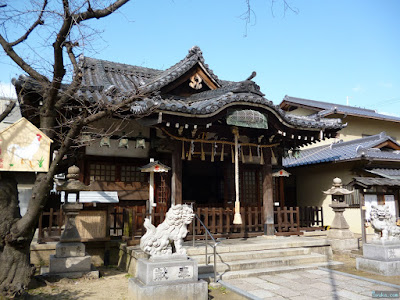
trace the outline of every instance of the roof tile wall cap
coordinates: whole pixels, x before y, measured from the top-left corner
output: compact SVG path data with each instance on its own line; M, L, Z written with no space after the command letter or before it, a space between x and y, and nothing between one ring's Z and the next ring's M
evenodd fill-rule
M344 142L336 143L332 144L332 148L340 147L348 145L355 144L364 143L370 141L378 141L382 139L384 140L389 139L393 140L389 137L383 132L382 132L379 134L361 138L360 139L352 140Z
M330 109L338 109L341 107L349 108L353 108L359 110L365 111L372 112L376 113L376 110L358 107L354 106L342 105L329 102L320 101L303 98L288 96L290 95L285 95L283 99L283 101L289 101L287 102L297 103L303 101L305 101L311 103L315 105L315 107L318 107L322 109L326 109L323 107L321 107L321 105L325 106L326 105L332 105L332 108Z

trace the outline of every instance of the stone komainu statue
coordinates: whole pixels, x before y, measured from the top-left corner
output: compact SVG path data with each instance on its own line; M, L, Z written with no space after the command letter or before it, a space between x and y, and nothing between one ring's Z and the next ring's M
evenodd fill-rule
M400 227L396 226L396 218L392 215L388 206L379 205L377 206L373 205L371 208L371 226L373 227L378 239L380 238L385 239L394 239L392 238L400 239Z
M183 240L187 234L187 225L191 223L194 217L193 211L191 207L185 204L180 204L176 205L172 205L166 215L166 219L156 228L147 217L145 220L144 225L147 231L140 241L140 247L144 252L153 256L159 256L172 255L172 248L171 243L174 242L175 248L177 254L186 255L186 251L183 247Z

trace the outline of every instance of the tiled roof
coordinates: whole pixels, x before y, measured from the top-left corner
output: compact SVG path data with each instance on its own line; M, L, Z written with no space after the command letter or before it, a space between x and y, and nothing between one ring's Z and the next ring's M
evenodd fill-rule
M396 179L381 178L369 177L354 177L353 184L358 184L366 187L377 186L391 186L400 187L400 180Z
M83 70L83 78L82 87L78 90L77 95L81 100L85 99L91 102L102 101L117 102L135 93L149 95L146 99L138 101L132 104L131 111L137 115L147 115L154 111L165 112L172 114L184 114L191 117L211 115L234 105L245 105L267 109L288 126L306 129L321 130L327 129L336 131L344 127L340 119L324 118L317 116L307 117L288 114L265 98L258 85L250 79L239 82L220 80L205 63L200 47L195 46L189 50L188 55L176 64L164 71L112 62L86 57L80 57L79 63ZM161 94L161 89L174 81L191 69L197 64L204 71L218 88L197 93L187 97L182 97L174 95ZM35 85L29 77L20 76L16 84L26 89L31 88Z
M152 78L142 87L140 89L142 93L147 93L159 90L163 87L172 82L181 76L188 71L194 66L198 63L218 85L221 85L218 78L204 61L201 49L197 46L193 46L189 51L188 55L183 59L176 64L171 67L160 73L156 76Z
M22 118L20 107L18 102L17 101L14 107L4 120L0 123L0 131L5 128L6 128L17 121ZM17 99L0 99L0 113L4 111L7 106L9 101L11 100L15 101Z
M389 140L398 145L393 139L383 132L379 134L346 142L340 142L308 149L300 151L299 158L289 157L283 159L283 167L292 167L322 163L327 162L333 162L357 159L366 158L381 160L400 161L400 151L383 151L377 148L373 148L384 142Z
M375 168L371 169L366 169L365 171L378 175L385 178L394 179L400 179L400 169L396 169L380 168Z
M368 118L400 122L400 117L391 116L378 113L374 110L356 107L337 104L325 102L306 99L293 97L286 95L283 100L281 104L290 104L308 108L318 111L317 114L322 117L324 117L333 114L344 114L363 117Z

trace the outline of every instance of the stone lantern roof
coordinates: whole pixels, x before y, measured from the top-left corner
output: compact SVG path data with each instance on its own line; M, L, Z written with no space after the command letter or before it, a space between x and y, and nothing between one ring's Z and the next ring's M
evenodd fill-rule
M80 171L80 169L76 166L75 165L68 168L67 181L62 184L63 185L57 186L57 191L63 191L71 193L87 190L89 190L89 187L85 185L85 184L78 180Z
M324 194L329 195L347 195L352 193L355 191L350 191L345 188L342 187L342 180L339 178L337 177L333 179L333 184L331 188L326 191L323 191Z

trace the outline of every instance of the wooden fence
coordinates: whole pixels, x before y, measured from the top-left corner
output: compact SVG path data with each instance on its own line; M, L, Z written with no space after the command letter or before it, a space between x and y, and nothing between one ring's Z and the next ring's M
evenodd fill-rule
M299 208L300 216L300 226L302 230L312 230L323 229L324 226L323 221L323 211L322 207L312 206L307 206L305 207L301 207Z
M262 211L262 207L241 207L242 225L233 225L234 212L233 208L211 207L198 207L195 212L213 235L219 237L235 238L262 235L264 230ZM300 207L281 208L277 207L274 213L276 233L278 235L286 235L301 234L301 230L310 230L323 228L322 208L318 207L312 207L298 208ZM145 217L150 217L144 206L133 206L129 207L115 207L109 211L108 220L108 235L113 238L121 238L136 243L145 232L143 225ZM48 212L43 212L39 221L39 242L53 241L58 240L61 233L61 229L64 223L64 218L61 211L56 211L52 209ZM151 215L152 223L156 226L165 220L165 212L162 211L158 212L153 211ZM204 237L204 229L197 219L194 225L194 234L196 239L200 239ZM188 225L188 239L193 238L193 224Z
M291 208L283 207L284 208L277 207L274 213L276 231L276 235L300 235L304 234L300 230L300 218L299 207L294 207L296 208L290 207Z
M263 225L262 210L257 207L242 207L241 212L243 224L237 225L232 224L234 213L233 208L207 208L209 207L202 208L198 207L195 212L211 233L216 237L228 237L230 238L255 236L263 234ZM110 232L123 232L123 238L133 241L139 239L145 232L143 225L144 219L151 216L144 209L124 208L122 213L116 210L112 213L111 220L120 220L116 222L114 221L115 226L110 228ZM204 228L196 218L194 224L194 232L192 222L188 227L188 234L187 239L192 239L194 234L196 239L200 239L204 237ZM156 226L165 220L166 215L163 211L157 212L153 211L151 215L152 223Z
M42 212L39 218L38 229L38 243L42 243L50 241L57 241L61 235L62 227L64 224L64 217L62 207L58 210L54 210L52 207L48 212Z

